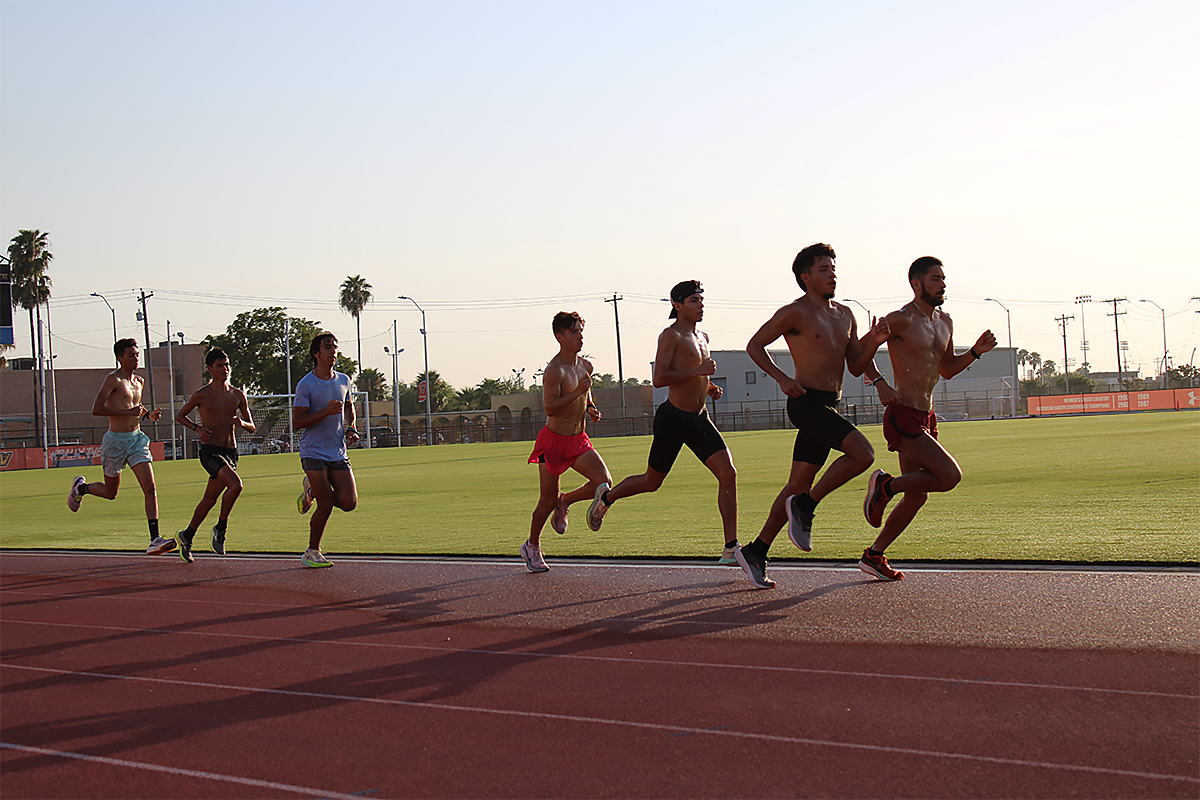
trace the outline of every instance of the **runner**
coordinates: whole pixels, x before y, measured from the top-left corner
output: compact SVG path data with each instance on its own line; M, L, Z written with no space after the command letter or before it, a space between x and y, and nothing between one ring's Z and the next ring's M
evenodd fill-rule
M243 488L242 482L237 472L238 456L235 429L253 433L255 428L244 391L229 385L230 363L224 350L215 347L206 354L205 363L211 377L210 382L195 392L175 416L176 422L195 431L200 442L199 460L209 477L204 493L187 528L178 533L181 559L193 563L192 546L195 533L219 498L221 502L218 521L212 530L212 551L224 556L228 517ZM188 416L193 409L199 409L200 423L193 422Z
M140 419L147 418L156 423L161 417L161 410L149 410L141 404L144 379L135 374L140 362L140 351L134 338L116 340L113 350L119 367L106 377L94 401L92 415L109 417L109 430L103 435L101 457L104 482L88 484L82 475L74 477L68 496L68 506L73 513L79 510L82 497L88 495L114 500L119 490L121 473L126 464L130 467L144 494L150 542L146 552L153 555L168 553L176 548L176 539L160 537L158 525L158 504L150 450L150 439L140 428Z
M779 309L752 337L746 349L753 361L778 383L786 396L788 417L797 430L788 482L774 501L757 539L736 551L737 558L754 586L765 590L776 585L767 575L768 549L786 522L790 540L805 553L812 550L812 525L818 501L870 467L875 453L867 438L837 411L845 369L856 377L866 373L876 385L883 404L895 402L897 395L881 378L872 359L878 347L887 337L887 323L881 319L860 340L853 313L847 306L833 301L836 288L836 255L831 246L819 242L803 249L795 258L792 270L805 295ZM766 347L781 337L786 341L794 363L794 376L787 376L775 363ZM813 486L816 475L833 449L842 452Z
M723 390L708 379L716 370L716 363L710 356L708 335L696 329L704 314L703 289L699 281L690 280L678 283L670 292L672 310L669 317L677 320L660 334L653 366L653 386L668 386L668 397L656 410L647 470L642 474L628 477L614 487L603 484L597 490L589 512L589 526L597 532L610 507L618 500L643 493L657 491L671 469L683 445L687 446L718 480L718 509L722 519L724 548L720 563L729 566L736 565L738 511L736 473L731 454L707 412L707 398L719 399Z
M355 509L358 501L357 490L346 448L360 439L354 425L356 417L351 397L350 377L334 370L338 353L338 341L332 333L321 333L314 337L310 346L310 355L314 361L314 369L299 381L293 402L293 426L303 430L298 447L305 476L302 491L297 501L300 513L307 513L315 501L316 509L311 518L309 544L300 561L305 567L322 568L333 565L321 552L320 546L326 523L335 507L347 512Z
M586 435L586 416L596 423L602 417L591 397L591 377L593 369L589 361L579 356L583 343L584 320L575 312L558 312L552 320L552 330L561 350L548 363L543 373L543 405L547 415L546 423L539 433L528 463L538 463L540 496L532 515L530 536L519 550L530 572L545 572L549 570L540 547L540 534L548 518L552 517L551 525L558 534L566 533L568 525L568 509L571 504L594 497L598 486L607 486L611 479L608 469ZM571 468L585 477L588 482L568 493L560 492L560 476Z
M900 580L904 575L890 566L884 552L913 520L931 492L949 492L961 481L962 473L958 463L939 442L932 397L939 378L951 379L996 346L996 338L990 330L985 331L968 351L955 355L953 343L953 322L949 315L939 310L945 299L945 276L942 261L928 255L913 262L907 274L915 299L886 317L890 333L887 344L900 401L885 410L883 427L889 450L898 453L901 474L895 477L879 469L870 476L863 512L870 525L883 528L857 565L861 570L881 580ZM883 523L883 516L888 503L897 493L904 496Z

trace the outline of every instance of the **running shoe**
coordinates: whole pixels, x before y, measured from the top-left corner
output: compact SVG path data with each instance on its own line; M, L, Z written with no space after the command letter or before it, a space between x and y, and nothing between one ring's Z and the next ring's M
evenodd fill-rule
M530 572L539 573L549 572L549 568L545 561L542 553L540 549L532 546L527 540L520 548L520 553L525 562L527 568Z
M297 506L299 513L304 514L308 512L313 504L313 500L310 494L310 483L307 476L303 479L302 486L302 491L297 500Z
M225 531L221 530L215 525L212 529L212 548L213 552L219 555L225 555Z
M192 553L193 535L189 535L186 530L178 532L179 554L183 561L190 563L194 563L194 557Z
M802 551L811 552L812 548L811 533L816 504L807 493L789 496L785 501L788 523L788 537Z
M173 538L164 538L160 536L152 540L146 552L151 555L157 555L171 552L176 549L176 540Z
M302 556L301 562L303 566L311 568L320 568L331 567L333 564L322 554L320 550L308 548Z
M556 506L551 518L551 525L554 531L559 534L565 534L568 526L568 507L564 502L564 493L560 492Z
M68 507L73 512L77 512L80 506L82 496L79 492L80 487L86 483L84 476L76 476L73 480L68 496Z
M879 528L883 522L884 512L890 499L885 489L888 483L892 480L892 476L882 470L877 469L870 475L867 492L864 501L863 507L865 518L872 527Z
M718 563L722 566L740 566L740 565L736 558L736 546L734 547L725 547Z
M884 554L874 558L867 549L858 565L860 570L882 581L893 581L903 579L904 573L892 568Z
M743 568L752 584L758 589L770 589L775 587L775 582L767 577L766 572L767 558L759 556L755 553L739 546L735 550L735 557L739 565Z
M588 522L589 526L592 531L599 531L604 517L611 505L606 503L602 499L603 494L609 490L610 486L606 481L597 488L594 499L588 510Z

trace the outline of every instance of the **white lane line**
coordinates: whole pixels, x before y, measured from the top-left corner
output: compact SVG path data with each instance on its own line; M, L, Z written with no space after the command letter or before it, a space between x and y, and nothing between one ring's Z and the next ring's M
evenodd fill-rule
M580 723L658 731L674 734L685 733L736 738L790 744L796 744L930 758L968 761L1013 766L1200 784L1200 777L1142 772L1084 765L1047 762L971 754L926 750L768 734L653 723L575 715L488 708L421 701L412 701L279 689L144 677L0 664L4 668L80 677L97 678L259 694L280 695L345 702L361 702L386 706L419 708L521 718Z
M766 666L716 662L702 662L503 650L336 640L308 637L278 637L220 632L181 630L165 628L141 628L5 619L0 624L23 624L38 627L60 627L128 633L161 635L166 634L259 641L376 648L457 654L462 653L535 659L560 659L592 662L658 666L727 669L749 672L828 675L833 676L928 682L952 685L971 685L1042 690L1057 690L1191 700L1200 699L1200 694L1191 694L1053 684L1046 684L948 676L928 676L797 667Z
M320 798L338 798L342 800L361 800L363 794L346 794L244 777L167 766L67 751L55 750L0 741L0 748L33 754L105 764L106 765L162 773L175 776L199 778L254 787L288 792Z

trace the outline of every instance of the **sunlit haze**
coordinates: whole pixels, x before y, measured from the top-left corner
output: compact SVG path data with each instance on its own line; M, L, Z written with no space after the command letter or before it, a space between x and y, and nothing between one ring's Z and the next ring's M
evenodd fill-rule
M1163 321L1172 365L1193 363L1200 340L1200 46L1200 2L1084 2L28 2L0 3L0 235L34 228L50 234L54 351L59 368L111 365L112 316L98 292L116 309L119 335L143 338L134 295L145 288L153 339L165 340L167 322L190 343L223 331L240 311L278 304L333 331L353 358L355 321L336 306L346 276L363 275L376 297L361 318L364 363L391 377L392 322L397 321L401 381L423 371L420 316L407 294L427 312L429 366L457 389L524 369L528 381L558 349L549 327L556 310L577 310L587 320L584 348L600 373L618 373L613 296L617 295L625 377L646 378L674 282L702 280L712 349L740 349L776 307L800 294L789 267L798 249L819 240L837 250L838 296L864 322L911 300L905 270L920 255L944 260L956 344L966 347L987 327L1011 343L1061 365L1064 344L1055 318L1068 315L1067 350L1075 368L1085 328L1092 371L1116 370L1113 303L1075 303L1116 299L1130 366L1152 376L1163 354ZM17 309L15 356L30 356L28 316Z

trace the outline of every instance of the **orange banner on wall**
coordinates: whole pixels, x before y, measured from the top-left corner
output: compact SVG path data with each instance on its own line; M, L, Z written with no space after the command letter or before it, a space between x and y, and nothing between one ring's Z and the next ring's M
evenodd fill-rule
M1177 389L1035 397L1027 397L1030 416L1156 410L1175 410L1199 408L1200 388L1190 389Z
M96 466L100 464L101 444L92 445L72 445L53 446L46 450L50 468ZM41 448L0 449L0 470L40 469L45 467L46 459ZM150 442L151 455L154 461L163 461L165 456L165 444L161 442Z

